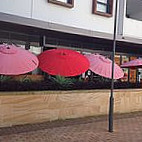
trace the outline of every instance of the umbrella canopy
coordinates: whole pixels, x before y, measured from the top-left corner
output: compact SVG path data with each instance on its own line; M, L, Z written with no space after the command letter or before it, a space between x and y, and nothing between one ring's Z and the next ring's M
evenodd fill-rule
M37 57L28 51L23 49L19 47L14 46L16 45L11 45L4 44L0 45L0 74L7 75L17 75L24 74L33 70L38 67L38 61Z
M101 55L97 54L90 54L86 55L86 56L90 62L90 70L95 73L99 75L107 78L111 78L112 72L112 61L109 59ZM116 64L114 64L114 79L118 79L123 77L124 75L123 70Z
M45 51L38 56L39 62L39 66L43 71L48 73L49 74L53 75L68 76L74 76L79 75L83 73L88 70L89 66L89 62L87 58L81 54L73 50L65 49L53 49Z
M133 68L133 69L137 68L141 68L142 66L142 59L134 59L136 60L132 60L121 65L121 67L128 68Z

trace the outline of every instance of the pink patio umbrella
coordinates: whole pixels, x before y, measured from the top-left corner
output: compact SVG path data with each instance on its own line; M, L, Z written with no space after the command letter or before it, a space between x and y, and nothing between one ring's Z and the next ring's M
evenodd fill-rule
M121 67L126 68L132 68L133 69L138 68L142 68L142 59L135 59L133 60L132 60L128 62L122 64Z
M53 49L45 51L38 56L39 62L39 66L43 71L49 73L47 74L55 75L66 76L64 77L80 75L81 74L88 70L89 66L89 62L87 58L83 55L73 50L65 49Z
M90 70L95 73L99 75L104 77L109 78L111 79L112 71L112 61L109 59L101 55L97 54L87 54L89 55L85 55L88 59L90 62ZM114 64L114 79L118 79L123 77L124 75L123 70L116 64Z
M37 57L28 51L23 49L19 47L17 47L14 45L1 44L0 47L0 74L7 75L17 75L24 74L28 72L32 71L37 68L38 64L38 60Z

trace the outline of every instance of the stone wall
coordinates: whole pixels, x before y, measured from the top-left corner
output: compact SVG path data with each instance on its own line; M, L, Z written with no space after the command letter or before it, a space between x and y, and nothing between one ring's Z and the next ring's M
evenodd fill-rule
M81 91L83 90L79 91L48 91L26 92L1 92L0 95L0 127L3 127L15 125L32 123L48 121L51 121L59 119L65 119L82 117L89 116L93 116L104 115L108 114L110 90L89 90ZM142 90L138 89L126 89L124 90L115 90L114 95L115 101L114 112L117 113L122 113L138 111L142 111Z

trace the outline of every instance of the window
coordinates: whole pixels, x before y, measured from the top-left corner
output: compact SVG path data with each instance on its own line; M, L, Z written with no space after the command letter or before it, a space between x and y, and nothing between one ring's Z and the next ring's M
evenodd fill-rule
M121 81L124 82L128 82L129 80L129 69L127 68L123 68L124 76L122 79L121 77ZM129 57L124 55L125 56L122 56L121 64L122 64L129 61Z
M108 17L111 17L112 15L113 0L93 0L93 13L96 14Z
M59 5L66 7L71 8L74 6L74 0L48 0L49 3L51 3Z
M135 69L130 69L130 74L129 72L130 78L129 82L130 81L132 83L136 83L137 81L137 70ZM137 59L137 57L131 56L130 59L130 61L136 59Z

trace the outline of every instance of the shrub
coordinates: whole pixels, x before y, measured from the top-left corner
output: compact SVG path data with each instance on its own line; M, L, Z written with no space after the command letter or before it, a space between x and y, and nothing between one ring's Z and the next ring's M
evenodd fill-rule
M36 90L34 91L41 90L79 90L96 89L110 89L111 87L111 80L107 79L106 80L102 78L102 79L87 81L89 82L83 81L83 79L79 77L77 77L70 78L59 76L54 76L54 77L49 76L42 81L33 82L33 81L25 79L26 80L18 81L14 81L10 79L11 78L5 76L1 76L0 87L0 91L29 91ZM141 86L141 84L135 83L123 82L119 81L115 81L114 84L114 88L117 89L134 88L140 88Z
M74 80L70 78L68 78L61 76L54 76L56 77L51 77L51 81L56 84L59 89L67 89L71 87L74 83Z

